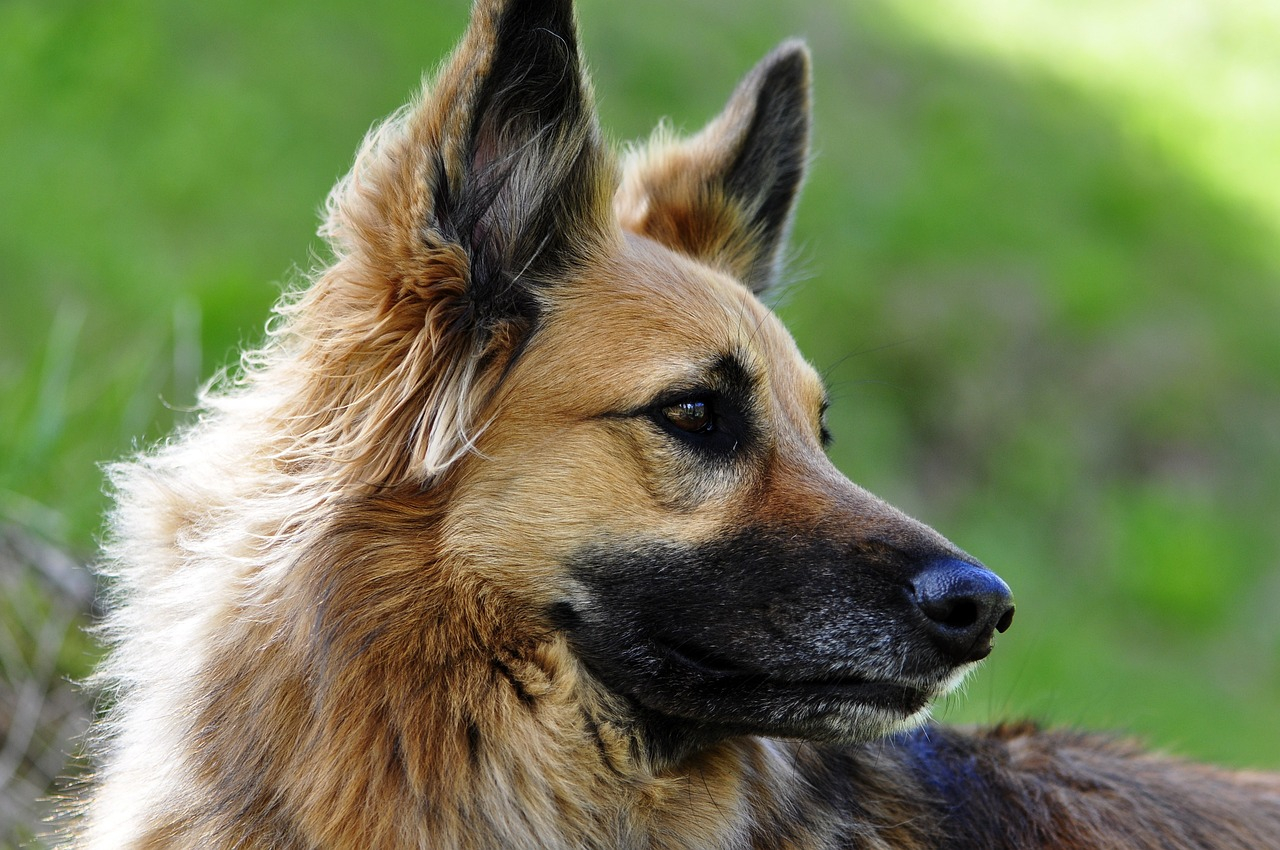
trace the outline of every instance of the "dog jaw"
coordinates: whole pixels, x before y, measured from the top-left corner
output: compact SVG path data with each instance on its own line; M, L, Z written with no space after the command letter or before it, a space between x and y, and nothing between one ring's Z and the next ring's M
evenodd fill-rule
M528 606L565 634L588 674L635 707L635 716L649 726L679 724L701 741L742 733L845 741L868 740L921 723L931 701L954 686L961 666L938 651L910 597L910 582L922 564L938 558L971 560L943 538L849 482L827 460L821 442L822 385L776 317L735 280L640 236L631 236L593 272L548 292L545 319L495 397L475 455L463 461L444 540L477 569L520 580ZM714 399L724 420L720 442L693 443L663 425L659 413L668 402L688 395Z

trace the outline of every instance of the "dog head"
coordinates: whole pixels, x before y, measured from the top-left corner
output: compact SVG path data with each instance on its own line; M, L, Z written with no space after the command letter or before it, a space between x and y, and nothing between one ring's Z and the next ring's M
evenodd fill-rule
M588 680L654 728L679 728L706 737L750 733L832 740L866 740L920 720L928 704L984 657L1013 614L1004 582L934 532L885 504L840 475L824 454L826 393L785 329L757 297L774 284L806 163L809 126L809 57L802 43L785 42L745 78L720 116L688 140L662 133L618 163L601 140L568 0L480 0L461 46L420 100L369 137L351 174L331 196L328 230L338 255L334 266L293 309L314 400L291 424L354 485L376 490L410 487L442 493L441 558L518 601L525 628L558 636Z

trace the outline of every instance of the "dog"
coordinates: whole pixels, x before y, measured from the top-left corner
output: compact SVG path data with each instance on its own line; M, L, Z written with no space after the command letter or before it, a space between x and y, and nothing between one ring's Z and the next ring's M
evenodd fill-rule
M776 283L809 153L809 56L802 42L784 42L743 79L720 115L688 139L663 131L620 158L602 141L569 0L477 0L465 38L420 98L371 133L327 203L325 229L334 257L303 292L287 298L264 346L203 400L199 418L169 442L110 470L116 499L102 568L114 589L110 657L99 678L113 705L97 733L98 768L69 843L88 848L638 848L855 848L897 850L1280 848L1280 778L1175 762L1104 738L1018 725L963 731L928 724L928 707L983 660L1015 614L1010 588L976 559L849 481L826 459L825 389L779 321L757 298Z

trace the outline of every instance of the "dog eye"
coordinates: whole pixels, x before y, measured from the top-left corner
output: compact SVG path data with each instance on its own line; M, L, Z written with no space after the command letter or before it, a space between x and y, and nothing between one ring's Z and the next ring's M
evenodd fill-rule
M710 404L704 400L677 402L661 409L661 413L666 420L679 429L691 433L705 433L713 430L715 426L715 421Z
M830 405L829 400L824 399L820 407L818 424L819 428L819 439L823 448L826 449L830 447L834 439L828 425L828 412Z

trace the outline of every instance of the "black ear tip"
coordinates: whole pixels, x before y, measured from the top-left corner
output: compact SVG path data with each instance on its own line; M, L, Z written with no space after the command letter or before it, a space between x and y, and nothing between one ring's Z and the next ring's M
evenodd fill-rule
M563 34L570 32L574 27L574 13L572 0L477 0L477 9L484 5L496 6L500 17L510 26L523 29L545 28Z
M811 83L811 59L808 47L804 41L799 39L790 39L783 42L760 61L743 82L739 91L740 95L752 98L763 104L766 111L787 113L803 121L808 114Z
M810 77L811 69L811 56L807 43L797 37L783 42L770 53L759 65L770 77L776 79L783 78L791 80L800 85L807 85Z
M796 37L787 39L780 43L769 55L777 61L786 61L798 64L805 67L809 65L811 54L806 40Z

